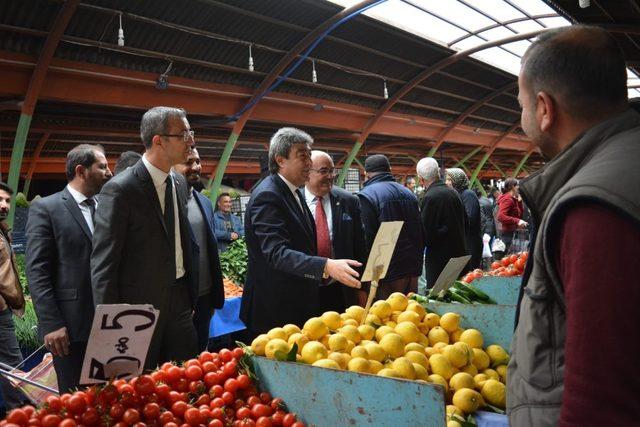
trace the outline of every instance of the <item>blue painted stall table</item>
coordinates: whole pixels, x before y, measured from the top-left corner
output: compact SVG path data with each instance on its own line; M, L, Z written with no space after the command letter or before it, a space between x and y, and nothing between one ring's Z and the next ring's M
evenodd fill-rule
M215 310L214 316L211 318L209 336L212 338L218 337L246 329L246 327L239 317L241 300L241 297L232 297L232 298L225 299L224 308Z

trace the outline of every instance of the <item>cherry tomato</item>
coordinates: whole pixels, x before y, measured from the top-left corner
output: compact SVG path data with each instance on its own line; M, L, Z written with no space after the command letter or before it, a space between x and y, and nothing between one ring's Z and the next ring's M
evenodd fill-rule
M160 424L164 426L164 425L174 422L174 415L170 412L172 411L165 411L160 414L159 419Z
M209 373L215 370L216 370L216 365L211 361L204 361L206 362L202 363L202 369L204 373Z
M250 407L252 407L256 405L256 404L260 404L262 403L261 399L257 396L250 396L247 400L247 405Z
M225 391L232 392L230 393L235 393L239 388L239 384L237 380L233 378L230 378L225 381L224 386Z
M160 415L160 406L156 403L148 403L144 406L143 410L143 414L145 419L149 420L158 419Z
M237 375L237 362L235 360L225 363L225 364L223 368L223 373L226 378L230 378L238 376Z
M221 397L224 390L223 386L216 384L210 388L209 393L211 396L220 397Z
M267 417L272 415L273 411L273 410L270 406L260 403L262 404L257 404L252 407L251 410L254 419L256 419L260 417Z
M142 396L145 396L155 392L155 383L153 379L149 374L140 376L135 384L134 388L137 393Z
M259 418L256 421L256 427L271 427L274 425L272 421L269 417L264 416Z
M263 403L269 403L272 399L272 397L270 393L266 392L261 392L259 396Z
M219 419L222 420L224 416L224 413L222 409L218 407L215 407L210 410L211 414L211 417L215 419Z
M305 427L305 424L301 421L297 421L291 426L294 427Z
M240 389L244 389L248 388L251 384L251 381L248 375L244 374L242 374L237 377L237 381Z
M173 403L171 407L171 411L175 416L182 417L187 409L188 409L188 404L182 401L178 401Z
M67 401L65 406L69 413L75 415L81 414L85 410L86 406L86 402L84 397L84 393L78 392L71 396Z
M20 425L27 424L29 417L26 412L22 409L15 409L10 412L6 418L6 422Z
M202 351L198 357L198 361L202 364L209 361L209 362L213 360L213 354L207 351Z
M159 369L160 370L153 371L150 375L154 382L155 383L164 382L166 381L165 377L165 373L163 370Z
M224 426L223 422L219 419L214 419L209 422L207 427L224 427Z
M221 408L225 406L226 404L225 400L220 397L217 397L213 399L210 405L213 408Z
M122 417L122 420L126 423L130 425L132 425L136 423L140 420L140 415L137 409L129 408L124 413Z
M156 392L158 396L162 399L167 399L171 390L169 386L166 384L158 384L156 387Z
M284 427L291 427L296 421L296 415L292 413L288 413L284 415L282 424L283 426Z
M174 422L170 422L164 425L166 427L180 427Z
M165 372L165 378L168 383L174 383L178 381L180 379L181 375L181 371L179 367L172 365L166 369Z
M202 423L203 420L199 410L195 408L190 408L185 411L184 416L184 422L192 426L196 426Z
M129 427L128 424L122 421L121 421L117 423L112 427Z
M119 420L123 415L125 411L125 409L123 405L119 403L115 403L110 407L109 412L109 416L114 420Z
M174 389L180 392L187 392L189 389L189 381L185 378L179 378L173 385Z
M63 405L62 402L60 398L56 396L48 396L45 401L46 406L50 411L54 412L58 412L62 409Z
M226 349L222 349L221 351L220 349L219 355L220 359L224 362L228 362L232 360L233 358L233 354L230 350Z
M76 427L77 425L76 421L74 419L70 418L65 418L67 419L62 420L58 426L61 427Z
M193 381L198 380L202 378L203 372L201 367L196 365L192 365L185 368L185 375L188 380Z
M42 420L42 426L45 427L58 427L58 426L62 420L63 419L59 416L54 414L51 414L44 416Z
M100 415L98 411L95 407L89 407L81 414L81 421L83 425L92 426L97 425L100 420Z
M272 416L271 418L274 426L281 426L283 425L283 421L285 414L285 412L281 410L277 410Z
M241 347L237 347L232 350L233 357L236 359L239 359L243 357L244 353L244 351Z
M207 394L201 394L197 399L194 405L199 407L203 405L208 407L211 401L211 397Z

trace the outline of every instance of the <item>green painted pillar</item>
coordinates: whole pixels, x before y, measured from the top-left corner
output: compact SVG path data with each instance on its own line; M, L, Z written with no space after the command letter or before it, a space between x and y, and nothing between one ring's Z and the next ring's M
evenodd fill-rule
M223 177L227 166L234 148L239 138L239 134L232 132L226 144L223 152L219 162L216 168L216 172L213 181L209 186L210 192L210 199L215 206L218 193L221 183Z
M496 164L493 161L489 160L489 162L502 176L506 178L507 174Z
M352 148L347 158L344 163L337 180L337 185L341 187L344 185L344 181L346 177L348 170L353 162L356 158L356 156L363 144L362 142L357 141Z
M354 160L358 165L364 169L364 166L362 162L356 157L355 156Z
M479 146L466 155L456 163L453 167L463 167L466 162L467 161L479 152L483 147L484 146Z
M434 156L436 152L438 147L435 144L428 152L426 157L432 157Z
M23 188L23 193L28 200L28 196L30 187L31 179L26 179Z
M480 172L489 158L491 153L486 153L482 158L470 178L470 186L473 186Z
M10 209L7 221L10 227L12 227L15 215L15 198L18 191L18 186L23 157L30 126L32 119L32 115L21 114L15 136L10 163L7 185L15 192L11 199L11 203L12 209Z
M514 171L513 175L515 178L524 167L527 161L531 154L531 152L527 152L525 155L518 164L515 170Z

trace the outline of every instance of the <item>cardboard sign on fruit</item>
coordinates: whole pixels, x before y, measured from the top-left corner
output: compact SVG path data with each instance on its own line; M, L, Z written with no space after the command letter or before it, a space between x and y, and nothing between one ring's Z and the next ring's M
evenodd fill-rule
M461 272L471 258L470 254L464 256L450 259L436 281L436 282L431 291L430 295L437 295L438 293L451 287L460 275Z
M375 237L362 278L362 282L368 282L375 279L378 280L385 278L397 241L398 237L405 221L392 221L390 222L382 222ZM374 273L378 273L376 278Z

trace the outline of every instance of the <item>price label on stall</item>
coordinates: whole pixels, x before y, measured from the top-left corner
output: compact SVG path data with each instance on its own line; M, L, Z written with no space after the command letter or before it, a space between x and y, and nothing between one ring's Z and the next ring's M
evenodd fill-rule
M405 221L391 221L381 223L373 243L361 281L366 282L374 280L379 280L385 277L397 242L398 237Z
M81 372L80 384L92 384L105 382L111 379L132 377L141 374L158 317L159 311L150 305L113 304L115 305L98 305L96 310Z
M447 289L452 286L455 281L460 277L460 274L471 258L471 255L466 255L464 256L450 259L438 277L431 291L431 295L436 295L440 292Z

